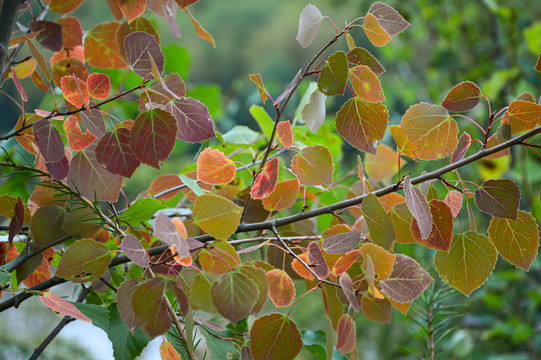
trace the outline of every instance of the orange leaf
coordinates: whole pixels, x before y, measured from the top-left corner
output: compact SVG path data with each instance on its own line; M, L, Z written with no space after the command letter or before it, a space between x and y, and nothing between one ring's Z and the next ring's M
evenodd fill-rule
M78 121L75 116L70 116L64 121L63 125L68 141L71 150L78 151L82 150L89 146L93 142L98 138L87 130L83 134Z
M259 199L267 197L275 190L278 176L279 168L279 159L276 157L269 161L258 175L255 180L250 193L253 199Z
M52 278L52 273L50 269L49 263L46 256L43 256L43 259L41 263L33 273L28 276L23 282L26 287L30 288L48 279Z
M397 146L397 149L401 155L405 155L415 160L416 154L419 148L417 145L415 145L403 131L400 126L396 125L389 126L389 130L395 141Z
M253 74L249 75L250 80L252 80L256 85L260 94L263 103L265 103L267 99L267 93L260 74L256 73L257 74Z
M292 280L286 272L278 269L274 269L266 273L267 282L269 285L269 297L276 307L285 307L290 305L293 301L295 297L295 288Z
M118 0L118 4L122 13L123 13L129 23L130 23L141 15L145 11L146 5L147 0Z
M81 25L78 19L74 17L65 17L60 19L56 21L62 26L63 44L62 43L63 48L72 48L77 46L82 45L82 40L83 36L82 29Z
M370 102L381 102L385 100L385 98L381 84L376 74L366 65L359 65L349 69L349 77L356 95L363 100Z
M286 180L277 184L273 192L267 197L262 200L263 205L266 210L271 211L279 211L287 208L294 204L297 198L300 186L300 183L298 179L289 179L291 180Z
M121 55L119 46L116 39L116 33L120 23L114 22L110 22L108 23L100 24L92 28L88 33L85 39L85 56L88 61L89 65L101 68L123 68L127 66L127 63Z
M76 306L69 302L63 299L57 295L51 292L47 292L42 296L39 297L42 303L54 311L58 312L65 315L73 317L79 320L91 323L91 320L80 311Z
M162 341L161 345L160 346L160 355L162 360L181 360L180 356L171 343L167 341Z
M355 262L359 257L360 253L358 249L357 250L353 250L347 253L340 257L334 265L332 271L333 274L337 276L342 274L348 270Z
M149 187L148 191L148 195L151 196L158 194L164 191L183 184L178 175L174 174L165 174L167 175L162 175L157 178L153 181ZM158 198L160 200L167 200L175 196L181 190L177 190L163 195Z
M97 99L106 99L109 95L111 87L109 76L105 74L97 73L92 73L87 79L87 85L90 96Z
M295 272L300 276L304 278L309 280L313 280L314 278L313 274L299 261L296 259L294 259L291 264L292 267ZM305 263L309 264L308 255L304 253L299 255L299 258L305 262Z
M207 32L193 16L189 11L188 9L184 8L183 10L185 11L190 18L193 24L196 29L197 34L202 38L210 42L214 48L216 48L214 39L213 38L211 34Z
M188 236L186 228L184 224L180 218L179 217L175 217L171 219L171 220L175 226L176 229L180 236L181 236L186 239Z
M280 141L284 147L288 148L292 146L293 142L293 134L291 124L289 120L286 120L288 121L278 123L277 128L277 134Z
M61 85L62 91L66 100L77 108L81 108L84 104L88 104L90 97L88 93L87 87L85 82L79 79L76 81L74 77L70 75L62 77L61 81Z
M367 37L373 45L380 47L385 45L391 40L391 36L387 32L379 23L378 19L373 15L371 13L367 13L364 20L363 27Z
M230 159L226 157L224 153L210 148L207 148L202 151L197 160L197 178L206 183L215 185L226 184L234 180L236 169L234 162Z

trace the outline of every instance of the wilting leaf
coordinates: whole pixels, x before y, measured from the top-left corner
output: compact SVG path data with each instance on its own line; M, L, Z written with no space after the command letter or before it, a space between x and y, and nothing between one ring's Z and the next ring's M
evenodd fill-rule
M63 299L59 296L51 292L46 292L41 296L39 298L44 305L48 307L52 310L67 316L70 316L76 319L87 322L91 323L91 319L86 316L74 305L66 300Z
M241 264L241 262L238 254L233 246L225 241L215 241L209 246L201 250L199 257L202 269L209 273L219 275L229 272L233 268Z
M447 110L453 112L464 112L473 109L479 102L482 96L481 91L478 86L474 83L469 81L464 81L459 84L455 85L447 94L444 100L442 101L441 106Z
M278 176L279 168L279 161L278 157L276 157L267 162L262 170L257 176L251 189L250 193L253 199L259 199L268 197L271 193L275 190Z
M520 197L520 190L516 184L516 183L508 179L500 179L498 180L486 180L475 192L475 201L478 208L482 211L493 216L510 219L515 221L517 220Z
M206 106L197 100L188 97L172 101L168 103L165 109L175 117L178 125L178 131L176 135L180 140L191 142L200 142L215 137L214 124L206 107Z
M517 220L504 219L495 217L491 221L488 230L489 239L493 244L502 257L514 265L528 271L533 261L537 255L539 244L539 232L537 223L533 216L527 212L519 210Z
M384 280L388 278L393 270L393 266L395 262L395 255L391 253L383 248L377 245L370 243L368 243L363 245L359 251L365 260L369 256L373 266L373 270L377 280Z
M105 167L109 172L129 178L141 163L134 155L129 143L131 131L131 129L123 127L107 133L98 141L95 151L96 160Z
M128 233L119 246L120 250L122 250L126 255L132 261L137 265L146 268L150 265L150 258L148 254L144 248L138 240L132 235Z
M62 26L63 42L63 48L73 48L82 45L83 34L81 25L78 19L74 17L65 17L57 20L56 22Z
M112 22L97 25L88 32L85 38L85 57L90 65L100 68L123 68L128 65L122 56L116 39L116 33L120 23Z
M74 151L79 151L84 149L98 138L87 130L83 133L80 127L79 122L75 116L70 116L64 121L63 125L70 148Z
M166 309L164 292L165 286L165 280L159 277L155 277L138 286L134 291L132 297L132 306L135 316L143 322L143 327L146 333L151 337L155 337L164 334L171 326L171 319Z
M390 302L388 298L379 299L375 298L372 294L366 293L361 300L361 309L364 315L369 319L376 322L385 323L390 323L391 319L392 307Z
M89 239L82 239L77 241L66 249L60 261L55 275L76 283L81 283L95 280L101 277L106 271L111 260L110 252L106 246L96 241Z
M277 124L277 135L280 141L284 147L288 148L292 146L293 142L293 134L291 124L289 120L285 121L283 121Z
M122 183L122 177L111 173L104 169L97 161L95 155L95 144L93 143L85 149L77 153L73 158L71 162L67 182L67 184L75 190L79 191L82 195L90 199L95 199L98 201L117 201Z
M349 69L349 78L357 97L368 102L381 102L385 100L381 84L376 74L366 65L359 65Z
M97 99L106 99L109 95L111 87L110 81L109 79L109 75L97 73L92 73L87 79L87 85L88 91L90 96Z
M217 239L225 239L235 232L239 224L242 213L242 208L238 206L231 201L222 197L210 194L206 194L196 198L193 214L193 220L199 227Z
M347 354L355 350L357 337L356 336L356 331L355 324L353 320L349 314L343 314L338 322L337 329L337 337L336 350L341 350L342 354Z
M38 43L42 46L54 52L62 50L63 37L62 39L62 27L61 25L51 21L41 20L34 20L29 22L28 27L31 32L40 32L37 36Z
M83 1L84 0L50 0L50 2L48 2L49 6L49 10L61 14L66 14L71 12L78 8ZM64 47L69 47L66 45L64 45Z
M386 107L379 103L369 103L357 98L352 98L347 101L338 112L336 116L336 128L340 135L353 146L358 149L372 154L376 153L378 141L383 139L387 126L389 117Z
M197 161L197 178L202 181L208 184L220 185L229 183L235 178L236 168L233 161L225 156L225 154L216 149L206 148L199 154Z
M328 96L335 95L343 95L348 77L348 64L346 55L343 51L338 51L329 57L326 65L321 71L318 83L318 87L321 92Z
M350 304L355 310L357 313L359 310L359 301L355 294L355 291L353 287L353 283L350 276L346 273L344 273L340 276L339 283L342 288L342 290L347 299Z
M291 180L286 180L277 184L273 192L268 196L262 200L263 205L267 211L278 211L283 210L288 208L295 203L299 190L300 184L299 179L289 179Z
M438 105L432 105L423 102L412 106L407 110L402 119L400 127L413 143L419 147L419 149L416 154L420 159L429 160L433 160L443 158L451 154L457 146L457 138L458 130L456 122L450 117L445 109Z
M429 274L413 259L405 255L397 254L395 260L392 273L390 274L388 278L380 282L381 288L390 298L399 303L406 303L412 301L422 294L425 290L433 281Z
M379 23L378 19L371 13L367 13L364 20L363 25L363 29L367 37L372 44L376 46L381 47L387 44L391 40L391 36L387 32Z
M425 197L418 188L412 187L410 180L409 175L404 176L404 191L406 199L406 203L408 208L415 219L419 228L421 236L423 240L428 238L432 231L433 221L429 205Z
M130 146L136 158L142 162L159 169L162 163L168 157L174 146L175 142L175 134L177 130L177 122L170 113L160 109L153 109L140 114L135 121L130 134Z
M293 360L302 348L301 334L299 332L295 323L285 315L276 313L261 317L255 321L250 331L250 346L254 360Z
M140 31L128 34L123 42L126 50L126 56L131 67L134 72L141 77L146 78L152 72L151 57L156 65L160 74L163 70L164 59L164 55L155 37L145 32Z
M331 274L327 264L322 252L317 242L313 241L309 245L307 249L308 255L308 261L313 271L320 279L324 279Z
M220 314L233 323L236 323L250 314L258 298L258 290L253 281L242 273L233 271L224 274L216 281L212 284L211 289L212 299Z
M325 119L326 112L325 105L326 95L316 89L311 93L308 103L302 108L301 114L303 122L307 125L311 132L315 134L323 123Z
M396 125L391 125L393 126L389 126L389 130L395 141L397 146L397 149L401 155L404 155L414 159L416 158L416 152L418 151L419 147L412 142L409 138L403 131L400 126Z
M33 128L34 138L42 156L46 162L52 162L59 161L65 156L64 145L59 132L50 121L46 119L35 121Z
M260 74L256 73L257 74L253 74L249 75L250 80L252 80L256 85L262 101L264 104L266 101L268 96Z
M333 178L333 166L332 157L328 148L319 145L303 148L292 160L292 170L299 178L302 184L309 186L314 186L328 184L332 184Z
M361 204L361 210L364 216L373 242L385 249L389 249L396 238L393 226L379 199L373 194L368 194L363 200Z
M163 212L159 212L156 216L154 224L154 234L163 242L168 245L176 247L176 251L180 258L185 258L190 256L189 248L188 244L184 238L180 236L175 226L169 217Z
M463 159L465 155L471 144L471 138L469 134L465 132L459 137L458 143L451 156L451 163L454 163Z
M322 249L326 252L330 254L342 254L347 253L356 248L359 244L361 240L362 232L347 232L328 237L323 240L322 245Z
M395 10L395 9L388 5L381 2L377 2L372 4L368 12L376 17L381 27L383 27L389 35L393 36L401 32L411 25Z
M300 15L298 32L296 38L296 39L302 47L306 48L312 43L315 38L322 20L323 16L319 9L315 5L309 4L303 8L303 10Z
M414 238L420 243L432 249L447 251L449 248L453 235L453 216L450 208L443 201L433 200L429 204L433 223L432 230L428 238L422 239L417 222L414 218L411 224L411 231Z

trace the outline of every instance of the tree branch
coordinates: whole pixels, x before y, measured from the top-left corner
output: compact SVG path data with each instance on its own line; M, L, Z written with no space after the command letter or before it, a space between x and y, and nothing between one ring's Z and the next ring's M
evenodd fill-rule
M4 77L5 69L4 71L5 59L6 59L13 28L17 15L19 7L22 2L21 0L4 0L1 11L0 16L1 21L0 22L0 84Z

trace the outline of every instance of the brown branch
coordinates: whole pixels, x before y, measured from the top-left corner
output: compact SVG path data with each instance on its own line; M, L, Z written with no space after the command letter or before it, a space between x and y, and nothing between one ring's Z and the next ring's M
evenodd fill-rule
M22 2L21 0L4 0L2 6L0 14L0 80L0 84L4 76L5 72L6 72L10 65L10 60L5 64L5 60L7 56L9 45L11 39L12 31L17 15L17 13Z

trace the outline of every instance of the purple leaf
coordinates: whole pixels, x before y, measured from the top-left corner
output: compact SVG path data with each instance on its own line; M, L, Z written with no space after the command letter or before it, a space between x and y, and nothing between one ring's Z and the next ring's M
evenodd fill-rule
M154 227L154 235L158 237L161 241L170 246L175 245L177 249L177 253L181 258L185 258L190 256L189 247L188 242L182 237L181 237L173 223L165 213L159 212L155 218Z
M54 22L42 20L32 21L29 24L29 30L32 32L36 32L41 31L37 36L38 41L40 45L52 51L57 52L61 50L63 43L62 26Z
M215 137L214 124L206 107L206 106L199 101L188 97L172 101L167 104L165 109L173 115L177 121L178 129L176 136L181 140L194 143L203 141Z
M11 243L13 239L21 230L23 226L25 209L24 205L20 196L18 196L17 202L15 206L13 216L10 222L9 227L8 241Z
M326 252L332 254L344 254L356 248L361 240L362 232L349 232L347 233L343 233L328 237L322 243L322 249Z
M58 131L50 121L46 119L41 119L43 120L36 121L33 126L34 138L41 153L46 162L54 162L62 160L65 154L62 139Z
M131 130L127 128L120 128L115 131L106 133L99 141L96 147L95 152L97 161L105 167L109 172L129 178L140 164L140 162L133 153L129 142Z
M459 138L457 146L453 152L451 158L451 164L459 161L463 159L465 155L471 144L471 138L469 134L465 132L459 137Z
M352 281L350 277L347 272L344 272L340 277L339 282L346 297L350 304L352 305L356 312L360 311L359 310L359 301L356 295L354 290Z
M391 37L401 32L411 25L395 10L395 9L388 5L380 2L375 2L370 8L368 12L372 14L376 17L380 25Z
M425 290L433 281L429 274L413 259L405 255L397 254L391 275L387 279L380 282L382 290L393 300L399 303L406 303L414 300L425 291Z
M406 199L406 203L408 208L416 220L420 231L421 237L423 240L428 238L432 230L432 225L433 221L429 205L425 196L421 192L420 190L412 186L410 180L409 175L404 176L404 191Z
M150 263L150 258L148 254L144 248L138 240L132 235L128 233L119 246L120 249L125 253L127 257L131 260L137 265L145 268L149 267Z
M520 190L516 183L508 179L502 179L498 180L488 180L483 182L482 186L475 191L475 201L478 208L482 211L496 217L505 218L517 221L519 203L520 199Z
M129 63L133 71L138 75L144 78L150 74L152 70L152 64L150 58L151 56L158 69L159 73L163 72L164 60L164 55L155 37L145 32L139 31L138 32L134 32L127 35L124 41L124 46L126 50L126 55Z
M309 245L307 249L308 251L308 256L309 262L315 274L321 279L326 278L330 273L328 266L319 246L317 242L313 241Z
M121 316L130 332L133 334L135 330L144 324L144 320L136 317L132 307L132 300L133 294L139 284L139 282L135 279L131 278L124 281L119 287L117 293L118 309L120 316Z
M68 174L69 173L70 165L68 160L65 155L61 160L53 162L46 162L45 164L47 169L51 175L52 178L56 180L61 180L65 178Z
M90 109L85 110L81 112L81 121L83 125L84 129L90 131L94 135L100 139L106 132L105 121L104 123L103 117L98 109L94 108L96 104L92 102L89 103Z

